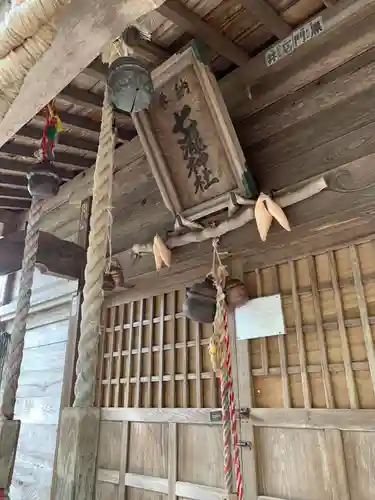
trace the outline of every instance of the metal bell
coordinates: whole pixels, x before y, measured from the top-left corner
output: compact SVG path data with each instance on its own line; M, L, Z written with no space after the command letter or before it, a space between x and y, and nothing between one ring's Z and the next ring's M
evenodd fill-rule
M109 96L111 103L118 109L122 111L131 113L140 111L149 107L154 89L150 73L146 66L136 59L132 57L120 57L113 62L109 68L108 78Z
M183 306L183 312L186 317L194 321L201 323L213 323L216 311L216 289L212 281L208 278L202 282L193 285L192 287L187 289L185 300Z
M229 307L231 309L245 305L249 299L248 293L244 284L240 279L234 278L229 278L226 282L225 292L226 294L226 300Z
M28 190L31 196L38 198L45 199L55 196L58 192L61 183L61 179L56 168L53 163L45 159L44 161L34 164L31 168L27 175L28 183Z

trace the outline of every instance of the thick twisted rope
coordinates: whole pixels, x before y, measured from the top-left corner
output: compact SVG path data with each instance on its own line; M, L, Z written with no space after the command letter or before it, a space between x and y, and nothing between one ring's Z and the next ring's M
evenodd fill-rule
M22 265L21 277L15 317L13 322L10 342L8 350L8 357L4 377L4 388L1 409L1 413L4 418L9 419L13 419L16 399L16 395L23 356L24 342L26 331L27 316L29 312L35 266L38 247L39 229L39 223L43 201L33 198L29 213L28 225L25 237L24 255Z
M113 125L113 110L108 97L108 89L106 88L103 105L102 120L96 164L93 182L93 196L92 211L90 221L90 231L85 272L85 284L83 290L82 317L81 322L81 334L78 346L78 358L76 368L75 398L74 407L88 407L93 405L96 374L97 349L100 332L101 311L103 300L103 292L102 288L104 272L107 264L106 257L109 232L112 188L114 140Z
M243 500L244 496L239 447L237 423L230 352L230 341L228 331L227 311L226 307L224 289L227 273L225 268L222 264L218 251L218 241L216 238L213 242L214 251L212 273L217 291L217 295L216 312L214 322L214 332L210 344L210 354L213 361L214 369L220 372L221 380L222 419L223 431L224 465L225 487L228 493L232 491L232 484L233 470L231 450L231 445L233 446L235 473L236 477L236 488L238 499Z

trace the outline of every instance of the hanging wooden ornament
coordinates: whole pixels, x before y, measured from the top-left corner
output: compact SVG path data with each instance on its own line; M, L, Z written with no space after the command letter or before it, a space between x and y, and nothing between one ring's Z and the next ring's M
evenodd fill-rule
M271 225L272 220L272 216L268 211L265 205L266 195L263 193L261 193L258 198L255 206L254 213L259 234L262 241L266 241L267 235Z
M190 288L187 289L185 300L183 306L183 312L186 317L194 321L201 323L213 323L215 317L216 307L216 289L211 278L207 278L203 281L195 284Z
M267 209L271 216L276 219L279 224L287 231L291 231L291 228L288 220L284 212L280 206L273 200L268 196L267 195L265 201Z
M249 298L248 293L244 284L240 279L236 278L227 278L225 290L226 298L227 303L230 309L234 309L240 307L244 305L248 302Z

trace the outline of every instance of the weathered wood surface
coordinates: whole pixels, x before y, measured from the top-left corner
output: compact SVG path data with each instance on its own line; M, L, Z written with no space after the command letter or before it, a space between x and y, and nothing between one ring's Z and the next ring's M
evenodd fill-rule
M56 479L55 500L85 500L93 497L95 482L95 473L99 435L100 409L92 408L65 408L62 413L60 425L58 452L56 470Z
M57 95L79 73L96 57L106 43L118 37L125 28L131 24L138 18L162 4L164 0L147 0L140 2L136 0L111 0L110 4L105 0L92 0L88 2L73 0L60 12L56 23L57 34L50 47L28 74L18 96L0 125L0 146L6 142L42 108Z
M0 423L0 489L7 489L11 481L15 459L20 427L20 420L14 420L10 421L6 420L1 420Z
M45 274L52 275L74 280L80 278L86 262L86 257L85 250L79 245L72 242L62 240L51 234L42 231L39 233L38 250L36 260L37 267ZM25 231L20 230L7 235L0 239L0 275L5 275L13 273L21 269L24 250L25 236Z

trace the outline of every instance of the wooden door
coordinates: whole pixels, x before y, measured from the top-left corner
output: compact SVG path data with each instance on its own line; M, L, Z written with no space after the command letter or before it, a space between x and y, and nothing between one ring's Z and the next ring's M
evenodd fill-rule
M253 296L281 293L287 335L236 342L239 404L251 407L251 419L241 422L241 439L251 441L252 448L242 448L242 463L244 474L246 500L372 500L375 495L375 361L374 350L375 276L374 272L375 246L373 240L359 244L277 265L245 274L245 280Z

